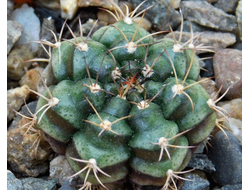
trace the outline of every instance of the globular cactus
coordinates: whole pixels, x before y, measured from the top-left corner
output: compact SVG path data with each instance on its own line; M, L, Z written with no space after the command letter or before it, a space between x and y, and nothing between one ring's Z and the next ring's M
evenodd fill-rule
M55 79L53 85L49 86L39 98L36 111L38 119L37 125L43 132L44 138L48 141L55 152L65 155L70 165L77 173L71 177L78 175L84 180L83 188L88 188L92 185L100 185L105 188L112 184L127 182L128 175L131 183L140 186L158 186L168 190L173 179L177 174L181 174L189 161L193 149L209 136L216 123L216 116L209 102L209 96L198 80L200 70L195 46L183 44L175 40L164 38L156 41L152 35L145 30L132 20L135 12L125 15L113 4L121 16L115 15L118 23L100 28L90 37L76 37L72 39L57 43L57 46L53 46L49 65ZM40 43L51 45L42 41Z

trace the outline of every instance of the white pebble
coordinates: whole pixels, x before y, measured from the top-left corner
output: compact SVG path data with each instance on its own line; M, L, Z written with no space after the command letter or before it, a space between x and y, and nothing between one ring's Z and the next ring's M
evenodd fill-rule
M34 10L33 8L28 6L27 4L23 4L21 8L14 10L11 17L11 20L14 20L18 22L22 25L24 29L22 34L20 38L17 42L16 44L26 44L26 43L30 44L32 52L36 52L38 49L38 44L36 43L31 43L31 41L38 41L40 37L39 38L40 32L40 22L37 16L35 15Z

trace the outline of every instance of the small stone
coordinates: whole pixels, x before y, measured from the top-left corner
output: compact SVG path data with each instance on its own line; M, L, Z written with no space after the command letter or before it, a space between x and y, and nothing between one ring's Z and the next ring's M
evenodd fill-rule
M27 85L23 85L25 86L14 88L16 89L11 89L7 91L7 120L8 122L14 118L15 114L15 112L11 109L16 109L14 110L18 111L24 103L24 100L27 100L29 97L29 87Z
M7 131L7 160L11 167L13 171L19 172L24 176L28 176L37 177L38 175L46 173L48 171L49 167L47 160L49 156L52 151L49 145L43 138L38 136L39 134L34 132L30 133L24 134L28 129L24 127L18 127L11 130ZM29 120L23 117L22 120L26 120L25 125ZM19 122L22 123L24 122Z
M232 118L228 118L228 122L226 119L223 123L224 126L228 128L233 135L242 143L242 121L238 119Z
M222 85L221 95L222 94L227 90L227 88L231 87L225 96L225 98L229 99L229 100L242 97L242 51L238 50L232 49L227 48L227 49L220 50L216 52L213 58L213 65L215 77L215 79L218 89Z
M113 15L112 16L109 12L102 10L100 10L97 12L97 16L99 21L103 21L107 23L108 24L112 24L116 22L118 21L115 19ZM118 5L123 12L124 13L126 14L126 5L128 8L130 13L131 12L133 11L133 8L132 4L126 1L120 1L119 0ZM114 15L116 15L115 11L113 11L115 10L111 11Z
M221 188L215 188L212 190L242 190L242 184L236 184L234 185L226 185Z
M98 10L97 15L98 20L101 21L106 22L108 24L115 24L113 23L117 22L115 18L109 13L103 10Z
M40 38L41 40L45 40L50 42L55 43L55 39L53 33L50 31L53 31L56 35L57 33L54 23L54 19L51 17L47 17L49 18L44 18L43 20L40 34ZM48 58L49 60L49 56L48 55L42 47L43 46L39 46L38 52L37 53L37 57L40 58ZM39 65L41 65L40 63Z
M149 31L150 30L152 25L150 21L148 19L140 17L136 17L138 18L134 18L133 21L139 24L140 22L140 26L146 30ZM142 18L142 22L141 20Z
M60 8L60 0L35 0L37 1L35 2L40 4L40 6L45 7L49 9L54 11L58 11Z
M54 178L58 179L58 182L59 184L63 184L63 182L68 180L68 176L69 177L76 173L74 171L69 164L65 156L60 155L56 157L50 162L50 178Z
M23 76L19 82L20 86L24 85L28 85L32 90L37 91L37 86L41 78L41 75L44 69L40 67L36 67L36 68L31 69L26 72L24 76ZM38 96L31 93L30 95L34 98Z
M237 5L236 12L235 13L237 18L238 28L240 34L240 38L242 41L242 1L240 0L238 3L238 7Z
M193 154L191 159L187 166L188 167L193 168L198 170L202 170L202 171L210 173L214 171L216 171L216 170L213 163L208 159L207 155L203 154Z
M210 183L209 182L207 179L204 179L205 173L195 171L197 172L194 172L183 174L183 177L190 180L183 180L182 185L180 189L181 190L209 190Z
M23 29L22 25L19 23L15 21L8 20L7 23L7 53L8 55L10 51L16 42L20 37L22 33Z
M210 142L213 148L209 147L208 156L211 161L215 165L216 171L211 173L211 176L214 181L220 186L231 184L231 185L241 183L242 181L242 148L241 144L236 137L229 132L226 132L228 136L229 140L229 142L225 134L221 131L217 132Z
M230 117L233 118L237 119L242 120L242 98L236 98L238 99L234 99L229 101L222 101L218 102L217 106L221 107L226 110Z
M146 18L150 21L152 25L152 29L156 30L157 31L169 31L170 29L168 23L170 24L173 29L175 29L179 26L181 19L180 13L178 11L171 7L170 1L168 0L164 0L166 1L155 1L154 6L155 4L155 6L146 11L145 18ZM152 5L152 2L148 1L144 2L138 10L138 12L139 12L147 8ZM142 1L140 0L129 0L129 1L133 6L134 8L138 6Z
M171 3L172 8L176 9L180 7L181 0L170 0L170 5Z
M214 6L222 10L227 13L234 14L239 0L218 0L217 3L214 4Z
M89 1L83 0L78 0L78 7L86 7L95 6L105 8L105 9L114 10L114 8L112 4L111 4L109 0L87 0ZM118 0L112 0L115 1L113 2L117 4L118 2Z
M17 179L11 171L7 170L7 189L10 190L24 190L23 185L21 181L22 180Z
M62 183L60 188L57 190L75 190L79 189L75 187L77 187L77 183L73 180L73 181L69 179L69 180L62 181L64 182Z
M209 79L205 80L206 81L200 83L205 89L209 95L211 99L215 98L216 100L218 97L217 92L218 90L216 86L216 85L215 81L211 79ZM201 78L201 80L207 79L205 78Z
M36 108L38 100L37 100L35 101L34 101L27 103L27 105L22 106L21 110L18 112L21 114L29 117L33 117L30 114L30 113L27 108L28 107L31 112L31 113L35 113ZM8 131L13 129L15 128L19 128L23 126L27 120L24 120L21 115L17 114L16 115L15 117L11 123L8 127Z
M80 25L82 26L82 31L83 35L86 35L87 36L92 28L93 30L92 29L92 34L97 30L102 27L107 25L108 24L103 21L98 20L98 21L93 29L94 24L97 21L93 19L87 19L89 20L85 23ZM78 36L78 33L80 37L80 29L77 33Z
M204 32L199 38L196 43L196 45L203 44L202 46L208 46L213 47L208 50L202 51L198 50L197 49L197 54L208 52L209 52L209 50L212 50L216 52L229 46L235 43L236 41L236 37L234 34L230 33L215 32L211 31L206 31L208 32ZM187 42L190 38L191 35L190 32L183 32L181 42L183 43ZM174 34L170 33L165 36L168 38L172 38L173 40L173 35ZM178 39L180 32L176 31L174 33L176 38ZM195 36L199 34L199 33L196 32L192 35Z
M77 0L60 0L61 12L61 16L62 18L71 20L75 15L78 9Z
M219 9L215 7L209 3L205 1L183 1L181 5L181 10L182 8L184 18L197 23L204 26L224 31L232 31L237 28L237 24L236 17L232 15L230 15Z
M52 179L46 180L39 178L27 177L29 178L25 178L21 179L21 181L23 184L24 189L27 190L55 190L56 188L57 181L56 179Z
M183 31L186 32L190 32L190 24L191 24L193 32L201 32L211 30L211 29L200 25L194 22L193 22L186 20L183 22ZM176 30L179 31L180 31L181 26L178 26L180 27Z
M40 23L39 19L34 12L34 9L26 4L23 4L21 8L17 9L14 10L11 17L11 20L14 20L18 22L22 25L24 29L22 34L20 38L17 42L18 46L20 44L25 44L25 45L30 47L32 51L32 52L36 52L38 49L38 44L36 43L31 43L31 41L38 41L40 37L39 38L40 32Z
M10 20L12 12L13 12L14 6L14 0L7 0L7 20Z
M34 55L26 45L18 45L20 46L15 46L9 54L7 58L7 77L14 80L20 80L21 78L25 73L27 69L31 66L31 62L27 62L25 63L24 61L35 58L34 57Z
M203 61L205 65L205 66L202 67L200 71L200 76L203 78L207 78L211 77L214 78L213 62L213 59L214 53L201 53L203 54L199 54L200 59L203 60Z

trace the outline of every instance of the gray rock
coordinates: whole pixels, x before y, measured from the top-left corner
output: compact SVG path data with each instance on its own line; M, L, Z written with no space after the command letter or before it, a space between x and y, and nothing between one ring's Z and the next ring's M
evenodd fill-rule
M50 178L57 178L59 184L63 184L64 181L68 181L68 177L69 177L76 173L74 171L69 164L65 156L60 155L56 157L50 162ZM75 179L74 177L73 181L75 181ZM71 180L70 183L72 180L72 178Z
M241 41L242 39L242 1L240 0L236 9L236 12L235 13L237 18L238 28L240 36Z
M183 180L183 183L180 190L208 190L210 185L209 181L203 178L199 175L195 173L187 173L183 175L184 178L192 180L193 181Z
M188 165L188 167L189 167L200 170L211 173L211 172L216 171L216 170L213 163L208 159L207 155L203 154L193 154L191 159Z
M218 131L215 135L210 142L213 148L209 148L208 155L209 158L215 166L216 170L216 171L211 173L211 176L214 181L220 186L224 186L230 184L232 185L241 183L242 181L242 148L241 144L236 137L233 136L230 132L226 132L230 141L230 144L229 142L225 135L222 131Z
M8 55L10 51L14 45L18 40L22 34L23 30L23 26L19 23L16 21L8 20L7 23L7 53Z
M152 5L156 5L155 6L146 11L145 18L147 18L152 24L152 28L155 30L161 30L159 31L168 30L169 32L169 28L168 23L170 24L173 29L175 29L179 26L181 19L179 12L175 10L175 9L171 7L171 4L169 0L156 1L152 0L148 0L142 5L138 11L138 12ZM139 0L129 0L129 2L134 6L132 7L136 7L143 1Z
M229 100L242 97L242 51L234 49L230 49L228 48L226 49L220 50L216 52L213 58L213 62L214 74L217 87L218 89L222 84L222 89L220 93L223 94L230 86L231 88L230 89L225 96Z
M17 179L11 171L7 170L7 189L10 190L24 190L24 188L23 188L21 180Z
M242 184L236 184L234 185L226 185L221 188L216 187L212 189L214 190L242 190Z
M21 179L21 181L23 184L23 186L24 190L56 190L57 179L56 181L56 179L44 180L40 178L35 178L30 177L26 178Z
M207 29L211 30L212 30L212 29L202 26L194 22L193 22L185 20L183 23L183 31L188 32L190 32L190 22L191 22L193 32L201 32L209 30ZM179 31L180 31L180 27L176 30Z
M235 16L231 15L230 15L219 9L215 7L209 3L205 1L183 1L181 5L181 8L183 12L184 18L197 23L204 26L216 29L223 31L232 31L236 29L237 27L237 21Z
M184 1L207 1L209 3L215 3L219 0L181 0Z
M212 50L216 52L221 49L223 49L235 43L236 42L236 38L234 34L230 33L216 32L211 31L207 31L202 34L196 42L196 46L197 45L203 44L203 46L209 46L214 47L209 49ZM190 32L183 32L181 42L183 43L187 42L190 38ZM168 38L173 38L173 34L171 33L170 33L165 36ZM176 38L178 39L180 32L176 32L178 31L174 32ZM210 51L203 51L197 50L197 54L208 52ZM200 33L194 33L193 36L195 36Z
M14 0L7 0L7 20L9 20L13 11L14 7Z
M234 14L239 0L218 0L218 2L214 4L214 6L224 11L224 12Z
M76 184L75 180L65 180L64 182L63 180L62 186L57 190L77 190L76 185L77 187L77 182Z
M43 21L41 28L40 37L41 40L45 40L51 42L51 43L55 43L55 41L54 36L50 30L52 30L56 35L57 33L54 23L54 19L51 17L47 17L49 18L44 18ZM38 52L37 53L37 57L42 58L48 58L49 60L49 56L48 55L42 47L43 46L39 46Z
M24 29L22 35L18 41L17 40L17 44L24 44L27 46L29 46L32 52L36 52L38 49L38 44L36 43L29 43L32 41L38 41L40 37L39 38L40 30L40 23L39 19L34 12L34 9L26 4L23 4L21 8L17 9L14 10L11 17L11 20L14 20L18 22L22 25Z

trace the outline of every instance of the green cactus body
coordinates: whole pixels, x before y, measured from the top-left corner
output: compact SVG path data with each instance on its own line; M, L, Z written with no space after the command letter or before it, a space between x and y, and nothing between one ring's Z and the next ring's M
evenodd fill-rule
M51 95L59 100L57 104L48 108L48 101L41 97L38 102L37 111L47 107L47 111L40 111L37 117L41 117L38 127L43 130L45 136L55 152L66 155L67 159L71 166L85 182L87 181L94 185L104 185L126 181L129 173L131 182L141 186L146 185L163 186L166 180L166 172L170 169L176 171L184 169L190 159L191 151L188 146L198 144L207 138L214 126L216 118L214 112L207 104L209 96L202 86L196 83L199 76L199 66L197 57L192 50L184 50L180 52L173 52L174 41L166 38L154 43L154 38L146 31L135 23L127 24L122 20L111 26L102 27L92 35L92 39L80 38L62 42L60 47L52 50L51 63L52 72L57 81L49 88ZM129 52L124 46L133 39L134 43L141 39L133 52ZM119 70L119 67L134 62L134 69ZM79 50L77 44L81 43L89 48L86 50ZM46 90L42 96L51 98ZM179 87L184 91L177 91ZM145 52L148 47L148 54Z
M172 65L170 61L170 59L171 59L175 68L178 78L183 79L187 72L190 63L191 63L193 51L191 50L184 50L183 52L179 52L175 53L173 50L174 42L172 39L168 39L166 38L161 40L157 43L151 45L148 51L147 64L148 66L152 66L154 63L153 69L154 73L148 78L150 79L157 82L162 82L168 78L172 76L173 77L174 75ZM196 54L193 59L191 69L188 75L189 80L190 79L197 80L197 79L199 75L200 69L198 61ZM165 49L168 53L169 54L164 53L164 55L163 53ZM162 55L162 56L158 58L158 57L161 53Z

